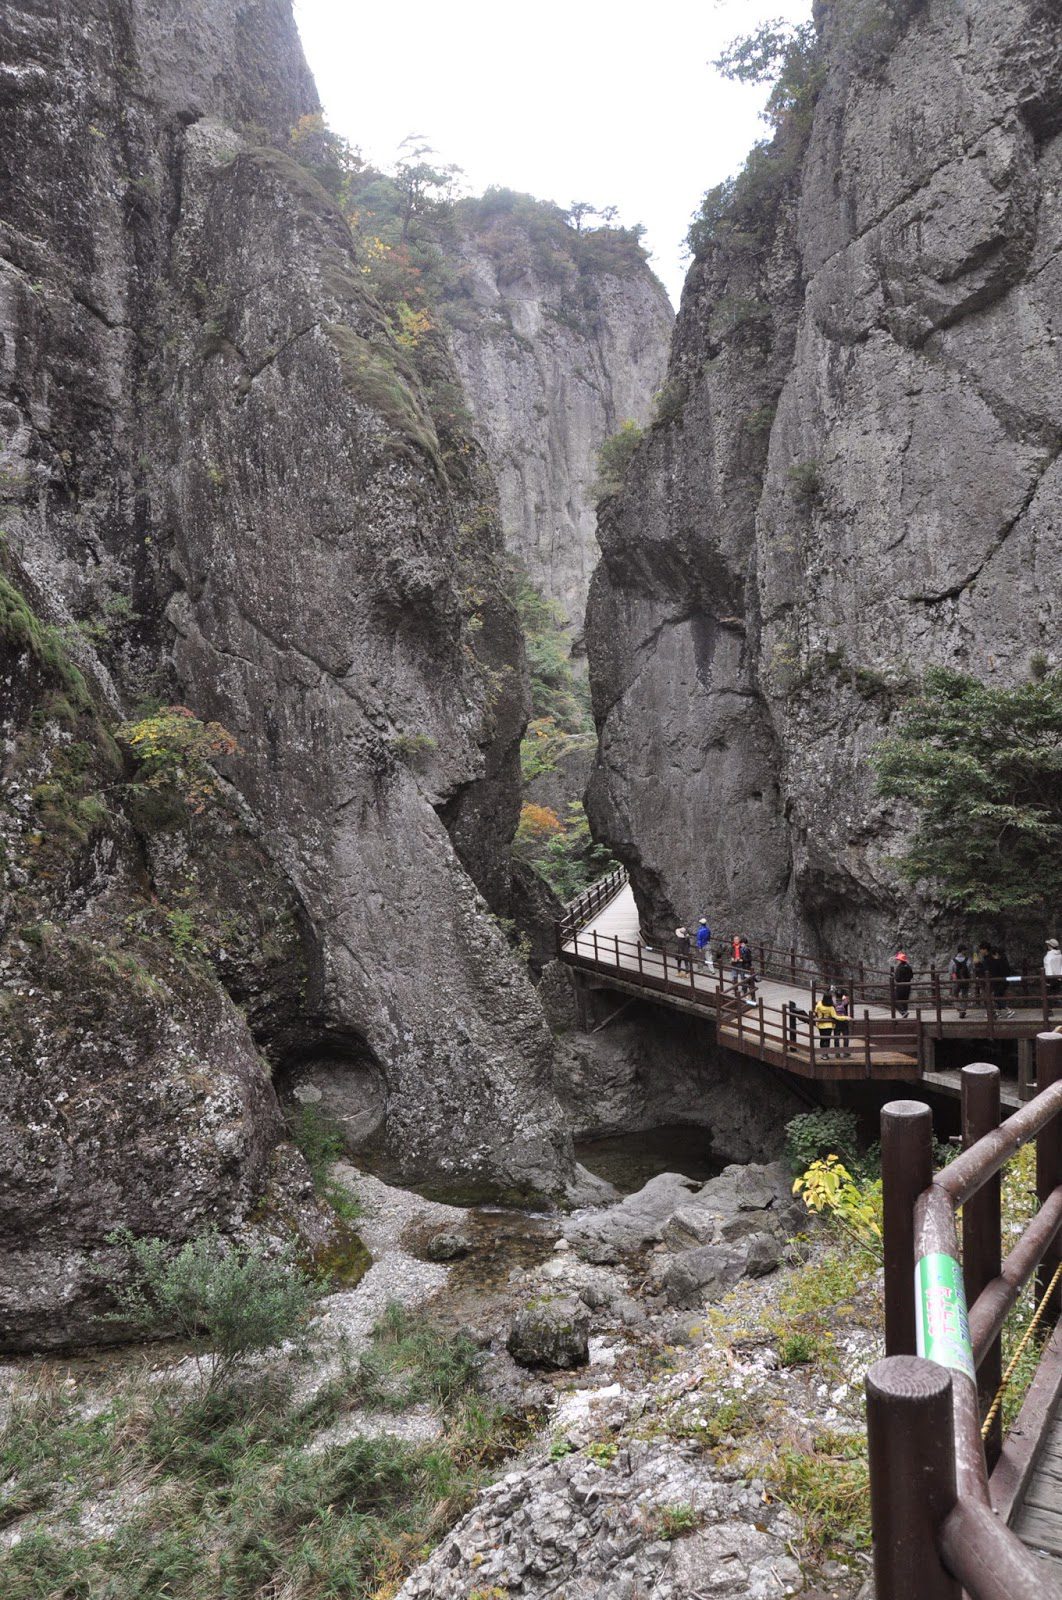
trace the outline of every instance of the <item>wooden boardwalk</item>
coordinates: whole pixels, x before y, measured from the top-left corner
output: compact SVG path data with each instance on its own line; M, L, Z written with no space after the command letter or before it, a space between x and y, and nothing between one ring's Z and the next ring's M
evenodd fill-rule
M657 1002L715 1023L719 1043L801 1077L839 1082L871 1078L893 1081L921 1081L939 1093L959 1094L959 1074L935 1071L934 1040L944 1038L977 1038L990 1037L1031 1040L1044 1023L1036 1011L1005 1015L971 1008L963 1015L942 1000L938 983L930 1016L919 1006L906 1018L897 1015L893 1005L872 1002L855 1007L849 1039L824 1046L808 1015L824 982L793 983L771 969L769 958L757 974L754 1003L736 992L732 970L709 967L695 953L689 967L679 967L673 944L670 951L643 943L633 891L620 873L575 902L558 930L558 954L563 961L617 992ZM1007 1109L1015 1109L1022 1095L1009 1085L1002 1096ZM788 959L794 969L813 969L813 963L794 955ZM876 982L887 997L887 973ZM875 993L874 980L866 978L864 992Z

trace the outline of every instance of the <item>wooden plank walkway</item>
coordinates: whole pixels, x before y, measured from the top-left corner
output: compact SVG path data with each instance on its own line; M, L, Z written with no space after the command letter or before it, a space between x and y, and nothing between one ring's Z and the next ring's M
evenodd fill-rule
M854 1010L848 1048L825 1047L807 1017L813 1000L810 985L783 981L775 973L757 974L755 1004L736 994L730 968L721 975L694 954L691 971L679 968L673 945L667 952L642 943L637 908L630 885L617 874L576 901L557 937L560 958L622 994L647 998L715 1023L720 1044L802 1077L834 1081L876 1078L892 1081L921 1081L938 1092L957 1094L959 1074L933 1071L933 1041L942 1038L1032 1038L1044 1024L1037 1012L990 1015L971 1006L963 1016L938 998L929 1015L914 1008L908 1018L898 1017L889 1004L859 1004ZM1010 1084L1003 1090L1003 1104L1012 1111L1021 1100ZM805 957L796 957L791 970L814 969Z
M1025 1489L1020 1509L1013 1523L1014 1531L1028 1547L1043 1557L1046 1568L1062 1581L1062 1416L1056 1415L1047 1432L1030 1479Z

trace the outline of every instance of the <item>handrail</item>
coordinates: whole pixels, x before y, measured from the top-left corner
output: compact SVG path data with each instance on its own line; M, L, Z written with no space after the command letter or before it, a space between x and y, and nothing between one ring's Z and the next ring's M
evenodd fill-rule
M847 1070L841 1076L869 1076L875 1063L884 1056L894 1065L897 1056L908 1057L913 1068L918 1061L920 1047L917 1023L908 1026L890 1018L851 1017L848 1038L824 1045L811 1011L766 1004L750 994L753 1006L747 1005L742 972L717 967L712 988L696 980L711 975L684 954L673 962L667 947L651 949L640 942L576 929L565 939L565 961L594 971L615 973L622 981L651 992L667 994L715 1015L721 1038L732 1044L735 1030L740 1048L756 1055L772 1049L785 1058L828 1069L834 1064Z
M817 958L755 938L749 940L758 976L809 988L813 1006L821 989L844 987L854 1004L883 1006L895 1017L920 1008L940 1026L943 1009L957 1009L961 999L963 1012L983 1013L983 1027L989 1038L995 1038L999 1026L1015 1008L1035 1011L1046 1030L1050 1020L1052 1001L1062 1001L1049 990L1044 971L1001 978L970 978L967 991L960 995L953 980L930 965L927 977L913 979L904 1005L900 1007L893 970ZM559 956L565 944L630 881L627 869L620 867L579 893L566 907L556 925L556 948ZM670 954L677 953L677 943L671 938L660 938L656 945ZM728 962L728 953L717 944L715 948L717 964Z
M936 1176L931 1171L932 1119L928 1108L906 1100L886 1106L881 1116L885 1214L886 1358L867 1374L867 1391L877 1600L959 1600L960 1584L973 1600L1038 1600L1062 1596L1062 1587L993 1512L987 1467L1000 1451L994 1431L997 1412L986 1397L998 1382L999 1337L1006 1314L1037 1269L1050 1284L1046 1304L1057 1316L1059 1296L1055 1271L1062 1247L1062 1034L1044 1033L1037 1038L1038 1096L1000 1127L998 1068L978 1064L962 1069L965 1152ZM1001 1216L998 1174L1008 1158L1031 1139L1036 1139L1038 1212L1006 1259L1001 1262ZM965 1247L961 1267L956 1216L962 1206ZM988 1457L982 1441L981 1411L987 1411ZM988 1368L995 1374L987 1390L982 1380Z

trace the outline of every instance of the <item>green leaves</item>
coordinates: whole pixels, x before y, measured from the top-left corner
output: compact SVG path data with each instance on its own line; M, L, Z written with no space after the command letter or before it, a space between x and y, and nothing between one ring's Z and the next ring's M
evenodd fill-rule
M909 705L894 736L877 747L873 756L881 795L913 803L919 815L915 835L899 864L908 880L930 879L945 902L966 912L1001 917L1046 913L1062 894L1062 672L1012 688L997 688L939 667L927 672L920 695Z

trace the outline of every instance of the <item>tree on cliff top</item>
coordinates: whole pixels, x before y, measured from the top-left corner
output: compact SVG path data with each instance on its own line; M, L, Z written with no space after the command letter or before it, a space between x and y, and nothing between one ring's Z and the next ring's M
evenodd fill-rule
M1045 918L1056 913L1062 899L1062 671L1013 688L995 688L947 669L933 669L926 674L920 695L906 708L896 733L877 747L874 757L880 794L910 801L920 813L914 839L899 864L906 879L931 879L949 904L965 912L1012 922L1030 915Z

